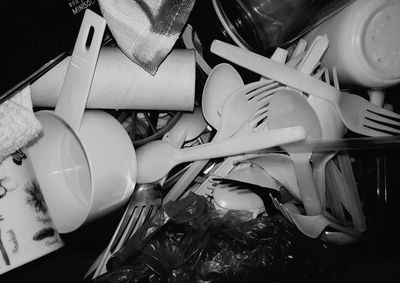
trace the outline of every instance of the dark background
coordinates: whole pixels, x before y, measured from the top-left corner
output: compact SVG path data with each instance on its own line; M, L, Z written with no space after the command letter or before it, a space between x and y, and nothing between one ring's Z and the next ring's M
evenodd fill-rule
M42 0L36 1L22 0L20 1L1 1L0 6L0 24L2 33L2 37L0 47L0 54L2 54L2 75L0 86L0 99L8 93L12 93L22 85L33 79L36 72L58 56L72 50L83 17L84 11L78 12L75 3L91 2L87 0ZM96 3L90 6L92 10L98 11L97 1Z

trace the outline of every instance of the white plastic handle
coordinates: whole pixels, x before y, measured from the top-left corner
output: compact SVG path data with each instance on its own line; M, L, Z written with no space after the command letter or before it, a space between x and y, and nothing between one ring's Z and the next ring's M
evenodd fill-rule
M260 150L277 146L306 139L306 132L303 126L296 126L294 127L290 127L279 129L266 131L261 133L253 134L241 137L234 137L216 142L212 142L194 147L180 150L180 153L176 157L180 163L197 160L208 159L230 156Z
M308 49L303 59L300 63L297 69L302 72L309 75L313 72L318 65L320 61L327 49L329 45L329 41L327 35L318 35L314 40L311 45Z
M86 9L74 47L73 52L63 84L58 102L55 109L55 114L61 118L75 131L79 130L94 75L100 49L106 24L105 19L88 9Z

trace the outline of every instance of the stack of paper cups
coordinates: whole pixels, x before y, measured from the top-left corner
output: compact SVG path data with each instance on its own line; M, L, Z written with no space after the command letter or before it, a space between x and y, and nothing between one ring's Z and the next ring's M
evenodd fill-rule
M392 86L400 82L400 1L396 0L357 0L336 15L320 25L308 34L305 39L310 42L318 35L328 34L329 46L322 60L322 64L330 68L336 65L341 85L358 86L380 89Z
M160 66L156 74L152 76L122 53L118 47L103 47L101 50L86 108L107 109L133 109L156 110L187 111L192 111L194 107L195 91L195 55L194 50L184 49L174 49ZM69 56L32 84L31 89L33 106L44 107L55 107L69 63Z

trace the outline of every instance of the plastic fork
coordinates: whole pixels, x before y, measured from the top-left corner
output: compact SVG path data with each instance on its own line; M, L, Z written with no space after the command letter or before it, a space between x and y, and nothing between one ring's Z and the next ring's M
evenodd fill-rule
M201 185L197 187L193 187L191 191L197 194L205 196L208 195L209 191L208 187L214 177L225 177L234 167L237 161L241 160L243 158L243 154L239 156L231 156L227 158L219 165L217 169L204 180ZM266 129L266 120L268 113L268 105L254 114L233 136L244 136L253 133L260 132ZM250 156L253 154L246 154L246 156Z
M99 260L94 261L99 263L93 276L94 278L106 272L106 264L108 260L114 253L122 248L133 234L142 226L144 222L151 218L156 212L161 205L162 193L161 193L159 184L142 184L138 185L137 184L123 215L109 244L100 256L101 258L100 262Z
M342 92L334 87L327 84L299 71L279 63L273 61L265 57L250 51L218 40L214 40L210 48L211 52L236 64L261 75L304 92L321 98L329 102L333 105L347 128L357 133L368 136L384 136L400 134L400 115L377 106L360 96L348 93Z

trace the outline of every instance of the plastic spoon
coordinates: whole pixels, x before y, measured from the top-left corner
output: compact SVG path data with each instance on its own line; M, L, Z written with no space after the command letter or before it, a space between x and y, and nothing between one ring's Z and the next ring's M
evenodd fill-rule
M221 118L218 114L218 110L223 104L227 97L234 91L242 87L243 87L244 83L240 75L234 68L232 65L226 63L222 63L215 66L212 70L205 84L202 95L202 100L201 104L204 116L209 125L218 130L219 123Z
M178 149L161 140L148 143L138 149L137 154L138 173L137 178L137 183L149 183L157 181L164 177L172 168L181 163L197 160L208 159L240 154L263 149L301 140L305 138L305 132L303 127L289 127L289 128L267 131L260 134L254 134L242 137L235 137L217 142L213 142L185 149Z
M307 141L314 140L319 140L321 137L321 129L318 118L312 108L303 96L294 91L285 89L275 93L270 100L269 111L267 122L269 130L301 125L306 129L307 135ZM297 178L303 204L308 215L316 215L321 214L321 206L318 195L310 162L311 152L295 152L296 144L288 144L281 147L288 152L294 163Z

